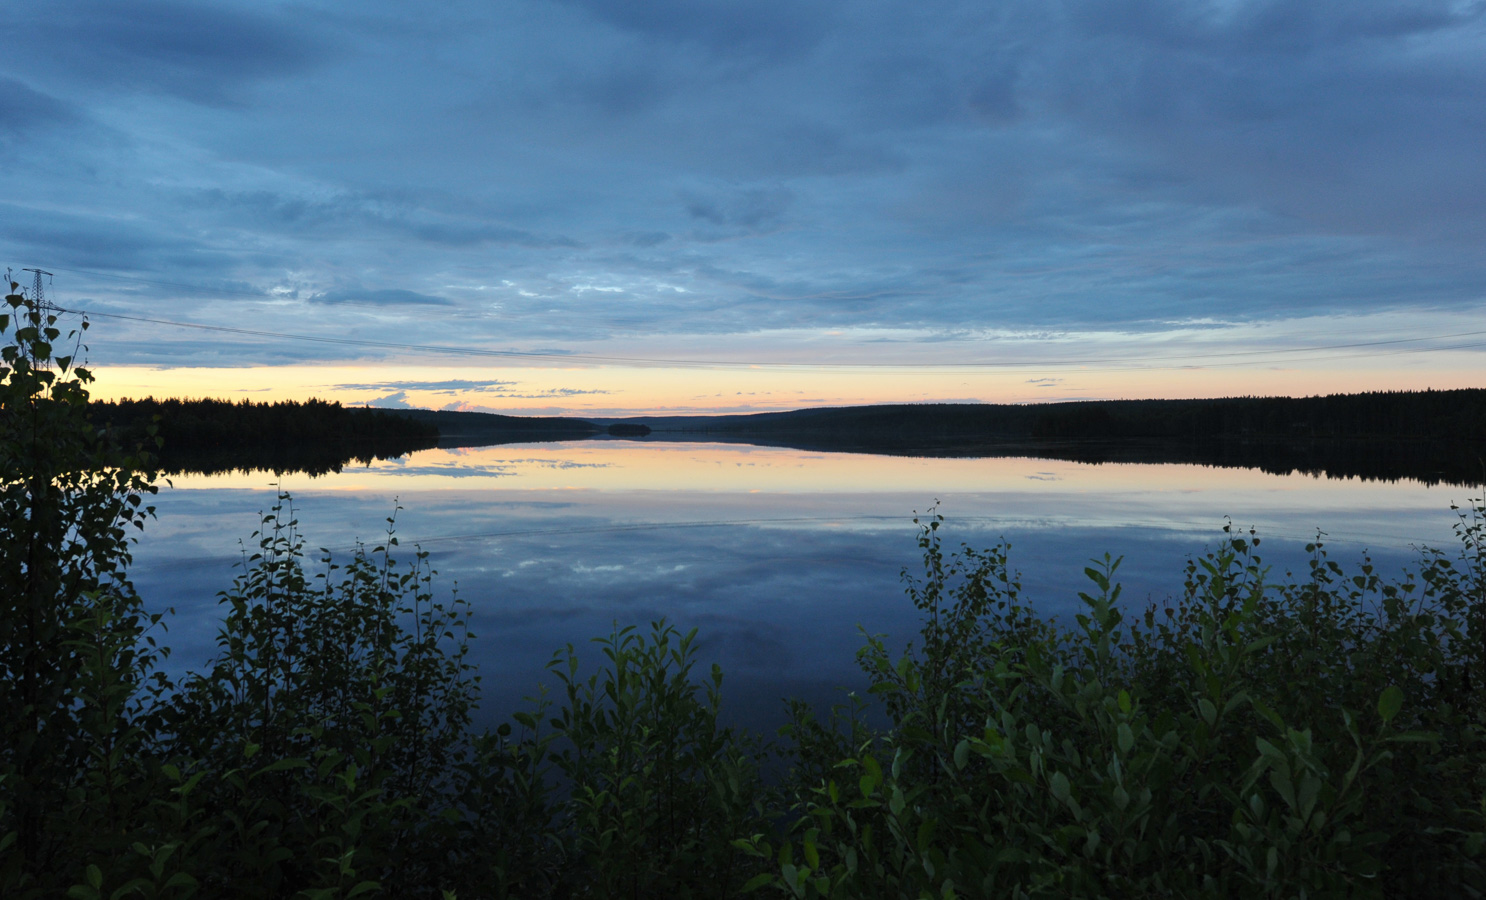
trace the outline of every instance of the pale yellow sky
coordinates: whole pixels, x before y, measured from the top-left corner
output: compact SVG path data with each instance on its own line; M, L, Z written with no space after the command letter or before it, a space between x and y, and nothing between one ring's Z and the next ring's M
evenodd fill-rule
M1017 403L1110 398L1188 398L1245 395L1304 395L1379 390L1444 389L1481 386L1486 380L1465 353L1406 359L1407 366L1356 360L1256 369L1219 368L1149 369L958 369L694 369L617 367L500 367L415 363L389 366L301 365L230 368L111 366L97 368L93 395L100 399L147 396L245 398L261 401L317 397L354 405L404 404L424 408L459 408L515 414L611 417L650 414L707 414L882 403L967 402Z

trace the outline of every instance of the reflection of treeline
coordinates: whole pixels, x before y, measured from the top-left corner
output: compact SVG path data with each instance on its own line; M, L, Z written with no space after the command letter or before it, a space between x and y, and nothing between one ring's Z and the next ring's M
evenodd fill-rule
M1187 441L1170 439L1138 439L1119 441L1037 441L1018 454L1083 462L1164 463L1255 469L1278 475L1297 473L1319 477L1393 481L1408 478L1430 485L1439 484L1478 485L1486 481L1486 450L1478 443L1439 440L1299 439L1281 441L1269 439L1208 439Z
M436 426L379 410L341 406L340 402L318 400L265 402L194 399L147 399L89 403L90 416L95 425L109 428L129 444L145 440L153 423L164 444L160 451L163 467L172 472L209 472L238 469L299 470L315 474L336 471L353 459L365 463L377 458L390 458L433 445L439 434Z
M1391 481L1411 479L1431 486L1439 483L1476 486L1486 481L1486 448L1465 442L1350 439L1287 440L1241 439L1168 440L1158 439L1094 440L1008 439L975 440L954 438L940 440L876 435L780 432L776 433L713 433L708 440L763 446L787 447L807 451L938 458L991 458L1026 457L1087 463L1176 464L1255 469L1280 476L1295 473L1320 477Z

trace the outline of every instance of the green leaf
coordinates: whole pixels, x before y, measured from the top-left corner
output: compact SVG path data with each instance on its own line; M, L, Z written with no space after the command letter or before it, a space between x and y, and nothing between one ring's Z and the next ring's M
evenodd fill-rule
M1382 692L1377 705L1379 714L1385 723L1389 722L1395 717L1402 707L1404 695L1400 688L1391 685Z
M290 769L294 769L309 768L309 763L303 759L297 758L284 758L276 761L256 771L254 776Z
M1201 715L1204 721L1211 727L1215 725L1217 717L1217 710L1214 704L1206 698L1199 698L1198 704Z
M955 746L953 757L955 765L957 769L964 769L968 763L970 744L968 739L963 739Z
M901 815L906 805L906 799L900 787L895 784L892 788L888 805L890 812L895 816Z
M744 884L742 888L742 893L750 893L774 882L775 878L771 873L763 873L755 876Z
M936 827L936 820L932 818L926 818L920 823L916 837L916 846L920 853L927 853L931 844ZM928 864L928 859L924 860L926 867Z
M881 784L883 780L881 767L872 756L863 756L862 763L865 773L861 778L859 787L863 796L867 797L871 796L877 786Z
M1256 738L1256 746L1261 756L1280 764L1285 764L1285 755L1275 745L1263 738Z
M1061 771L1053 773L1049 781L1050 790L1055 798L1060 801L1066 800L1070 793L1070 784L1068 779Z
M193 889L197 888L199 885L198 881L190 874L183 872L177 872L166 882L165 887L170 888L180 886L189 887Z

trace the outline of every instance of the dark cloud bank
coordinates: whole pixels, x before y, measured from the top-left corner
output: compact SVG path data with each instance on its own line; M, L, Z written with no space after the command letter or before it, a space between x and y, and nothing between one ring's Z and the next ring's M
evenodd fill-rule
M13 16L0 73L0 251L8 264L53 266L76 294L131 304L127 282L101 280L82 270L204 288L151 290L151 302L228 324L261 307L210 291L211 284L247 285L300 330L480 344L807 329L1161 328L1198 317L1251 321L1299 315L1477 308L1486 277L1486 29L1481 2L1008 2L759 3L599 1L442 4L435 13L391 3L183 4L132 1L25 8Z

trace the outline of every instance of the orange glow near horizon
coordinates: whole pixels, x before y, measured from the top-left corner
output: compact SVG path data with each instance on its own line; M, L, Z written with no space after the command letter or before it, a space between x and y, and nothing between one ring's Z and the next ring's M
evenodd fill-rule
M1085 399L1196 398L1248 395L1297 396L1382 390L1446 389L1482 386L1486 381L1463 354L1438 354L1383 366L1363 360L1283 368L1068 369L1040 372L1033 366L1004 369L868 368L763 368L693 369L650 367L500 367L412 364L384 365L298 365L231 368L114 366L96 368L92 394L99 399L130 397L209 397L266 401L320 398L351 405L406 405L424 408L458 408L516 415L559 415L605 417L745 413L829 406L941 402L1029 403Z

